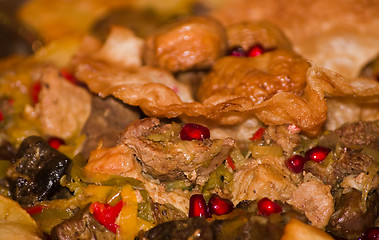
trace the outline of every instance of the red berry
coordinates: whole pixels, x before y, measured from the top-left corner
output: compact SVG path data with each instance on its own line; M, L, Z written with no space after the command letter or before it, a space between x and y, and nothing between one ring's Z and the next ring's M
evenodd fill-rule
M41 90L41 82L37 81L39 82L35 82L31 87L30 91L30 95L32 99L33 103L34 104L38 103L39 98L39 94Z
M265 197L258 201L258 208L259 214L266 216L268 216L274 213L279 213L282 211L282 207L276 203Z
M211 215L212 214L221 215L229 213L234 209L234 206L232 202L228 199L226 199L222 198L215 194L213 194L209 200L208 205L208 207Z
M230 56L241 57L245 57L246 55L246 53L242 47L236 47L232 49L231 49L229 53Z
M379 227L375 227L368 229L365 233L363 239L364 240L379 240Z
M294 173L299 173L303 171L304 163L305 165L306 160L305 158L299 155L293 155L292 157L288 158L285 162L285 164L290 171Z
M180 135L180 136L182 140L189 140L189 141L194 139L199 140L210 138L210 132L208 128L198 124L192 123L186 123L181 130Z
M62 139L54 137L53 137L49 139L48 142L50 146L56 149L57 149L62 145L66 143L62 140Z
M209 210L204 198L203 195L199 194L196 194L191 196L190 200L189 213L189 217L201 217L210 218L211 216L211 214L209 212Z
M247 56L250 57L254 57L262 55L264 52L264 48L260 45L255 45L251 47L247 52Z
M311 160L317 162L322 162L327 156L329 154L331 150L328 148L320 146L317 146L309 150L305 153L305 156L306 160Z

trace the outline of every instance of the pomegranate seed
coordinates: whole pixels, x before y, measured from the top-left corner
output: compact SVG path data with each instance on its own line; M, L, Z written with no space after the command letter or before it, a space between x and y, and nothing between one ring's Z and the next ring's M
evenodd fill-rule
M282 211L282 207L276 203L265 197L258 201L258 208L259 214L266 216L268 216L274 213L279 213Z
M41 82L37 81L39 82L35 82L32 86L30 90L30 94L34 105L35 104L38 103L39 98L39 94L41 90Z
M55 149L57 149L62 145L66 143L62 140L62 139L54 137L50 138L48 141L49 145Z
M204 198L203 195L199 194L196 194L191 196L190 201L189 213L189 217L201 217L210 218L211 216L211 214L209 212L209 210Z
M76 85L77 85L78 81L77 83L77 80L71 72L72 71L70 71L67 69L61 69L60 73L62 76L64 78L70 82Z
M246 55L246 53L242 47L236 47L232 49L231 49L229 53L230 56L241 57L245 57Z
M189 140L189 141L194 139L199 140L210 138L210 132L208 128L198 124L192 123L186 123L181 130L180 135L180 136L182 140Z
M317 146L309 150L305 153L305 156L306 160L311 160L317 162L322 162L327 156L329 154L331 150L328 148L320 146Z
M375 227L368 229L365 233L363 239L364 240L379 240L379 227Z
M229 213L234 209L234 206L232 202L228 199L226 199L222 198L215 194L213 194L209 200L208 205L208 207L211 215L212 214L221 215Z
M294 173L299 173L303 171L304 163L305 165L306 160L305 158L299 155L293 155L292 157L288 158L285 162L285 164L290 171Z
M0 121L1 123L4 119L4 116L2 112L0 110Z
M252 46L247 52L247 56L250 57L256 57L262 55L264 52L264 48L260 45L254 45L256 46Z

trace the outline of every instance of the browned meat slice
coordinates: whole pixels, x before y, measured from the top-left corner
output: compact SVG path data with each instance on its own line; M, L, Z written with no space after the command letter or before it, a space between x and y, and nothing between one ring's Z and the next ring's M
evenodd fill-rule
M318 177L323 183L334 186L341 181L347 176L353 174L357 175L363 172L366 172L368 168L371 164L373 160L370 156L362 153L361 150L343 149L340 156L334 163L329 166L315 162L311 161L307 161L304 166L304 171L309 172Z
M346 147L367 146L379 148L379 121L369 122L362 122L360 121L358 122L346 124L341 127L330 134L320 139L320 142L325 145L329 145L334 146L339 143Z
M83 128L82 133L86 135L86 139L84 143L81 151L84 157L88 158L90 152L96 148L101 141L103 147L109 147L114 146L121 131L131 122L139 118L139 114L136 110L111 97L104 99L96 96L92 96L91 106L91 113Z
M331 193L331 187L324 184L316 178L313 177L307 174L303 183L298 186L294 191L291 198L288 203L292 205L297 209L304 212L307 217L311 222L313 226L320 228L324 228L328 223L330 218L334 211L334 201L333 197Z
M80 212L71 218L66 220L63 222L55 226L51 231L51 238L54 240L64 240L75 239L79 240L96 239L116 239L116 235L98 222L95 219L90 213L87 207Z
M136 121L130 124L126 130L124 131L120 140L135 151L137 159L141 161L143 167L143 171L159 179L164 180L183 179L187 178L192 181L196 180L197 176L207 176L219 166L227 158L235 143L231 138L211 140L212 139L185 141L181 140L179 136L181 126L175 123L169 124L161 124L159 120L155 118L144 118L146 119Z
M44 134L50 135L66 139L74 136L81 131L91 111L91 101L90 94L84 89L69 82L62 77L59 76L58 70L53 67L43 67L34 74L36 79L41 82L41 91L39 95L39 102L37 105L37 110L39 107L40 113L40 119Z
M194 69L202 69L211 67L217 59L225 54L226 46L226 32L222 25L217 21L209 17L192 17L177 21L163 29L158 33L150 36L146 41L146 47L144 55L145 62L149 65L163 68L172 72L183 71Z
M340 192L335 196L336 202L336 210L331 217L327 230L336 235L349 239L357 239L369 228L374 226L375 221L378 216L379 212L379 197L377 192L375 191L370 194L367 199L367 211L363 212L360 207L360 203L362 200L362 194L356 190L352 190L344 195Z

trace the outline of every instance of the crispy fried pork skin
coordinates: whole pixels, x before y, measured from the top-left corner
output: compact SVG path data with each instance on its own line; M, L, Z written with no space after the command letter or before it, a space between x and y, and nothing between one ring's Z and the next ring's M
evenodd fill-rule
M122 133L121 141L135 151L137 159L142 162L143 171L161 180L185 179L194 180L199 176L207 176L223 163L223 161L227 158L235 143L231 138L212 140L211 139L186 141L181 140L179 134L180 126L172 124L161 124L157 118L146 118L144 119L135 121L128 126L126 130Z
M283 49L292 49L292 44L286 36L278 27L271 23L267 21L261 20L263 21L251 22L243 22L234 24L227 27L228 45L229 48L238 47L242 47L246 51L253 46L257 45L261 45L265 49L274 49L278 48Z
M33 205L36 201L48 200L62 188L59 181L63 175L67 174L71 161L68 157L53 148L44 140L40 137L36 136L31 136L24 139L19 148L16 155L16 161L7 170L6 176L10 185L12 196L12 198L24 206L27 205Z
M223 26L217 21L209 17L200 17L195 17L187 18L177 21L163 29L159 32L147 38L146 42L146 46L144 54L144 59L147 64L151 66L163 68L172 72L183 71L194 69L205 69L211 67L217 59L225 54L226 46L227 42L226 37L226 32Z
M310 65L307 61L291 51L281 50L276 50L265 53L261 56L252 58L232 57L225 57L217 61L211 72L203 81L199 88L197 96L200 101L205 102L209 97L222 96L242 96L250 98L253 103L260 103L279 92L292 92L300 95L305 85L307 71Z
M348 78L356 77L364 64L378 54L379 48L377 42L379 38L379 22L377 18L378 1L372 0L354 0L350 1L338 0L332 2L328 0L305 1L301 0L291 0L287 1L267 0L263 2L259 0L227 0L210 14L227 26L244 21L254 21L265 19L275 24L286 34L293 44L295 49L303 56L309 59L317 65L336 71Z

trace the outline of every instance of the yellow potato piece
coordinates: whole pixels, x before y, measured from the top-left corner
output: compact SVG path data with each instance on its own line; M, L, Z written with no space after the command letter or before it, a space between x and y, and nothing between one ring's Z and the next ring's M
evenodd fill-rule
M11 239L15 240L20 239L28 239L32 240L36 239L40 239L40 232L36 223L32 217L16 202L8 198L4 197L0 195L0 240Z
M284 233L281 239L282 240L333 240L334 238L330 236L330 235L319 229L310 225L304 223L300 221L295 219L291 219L286 226L284 230Z

